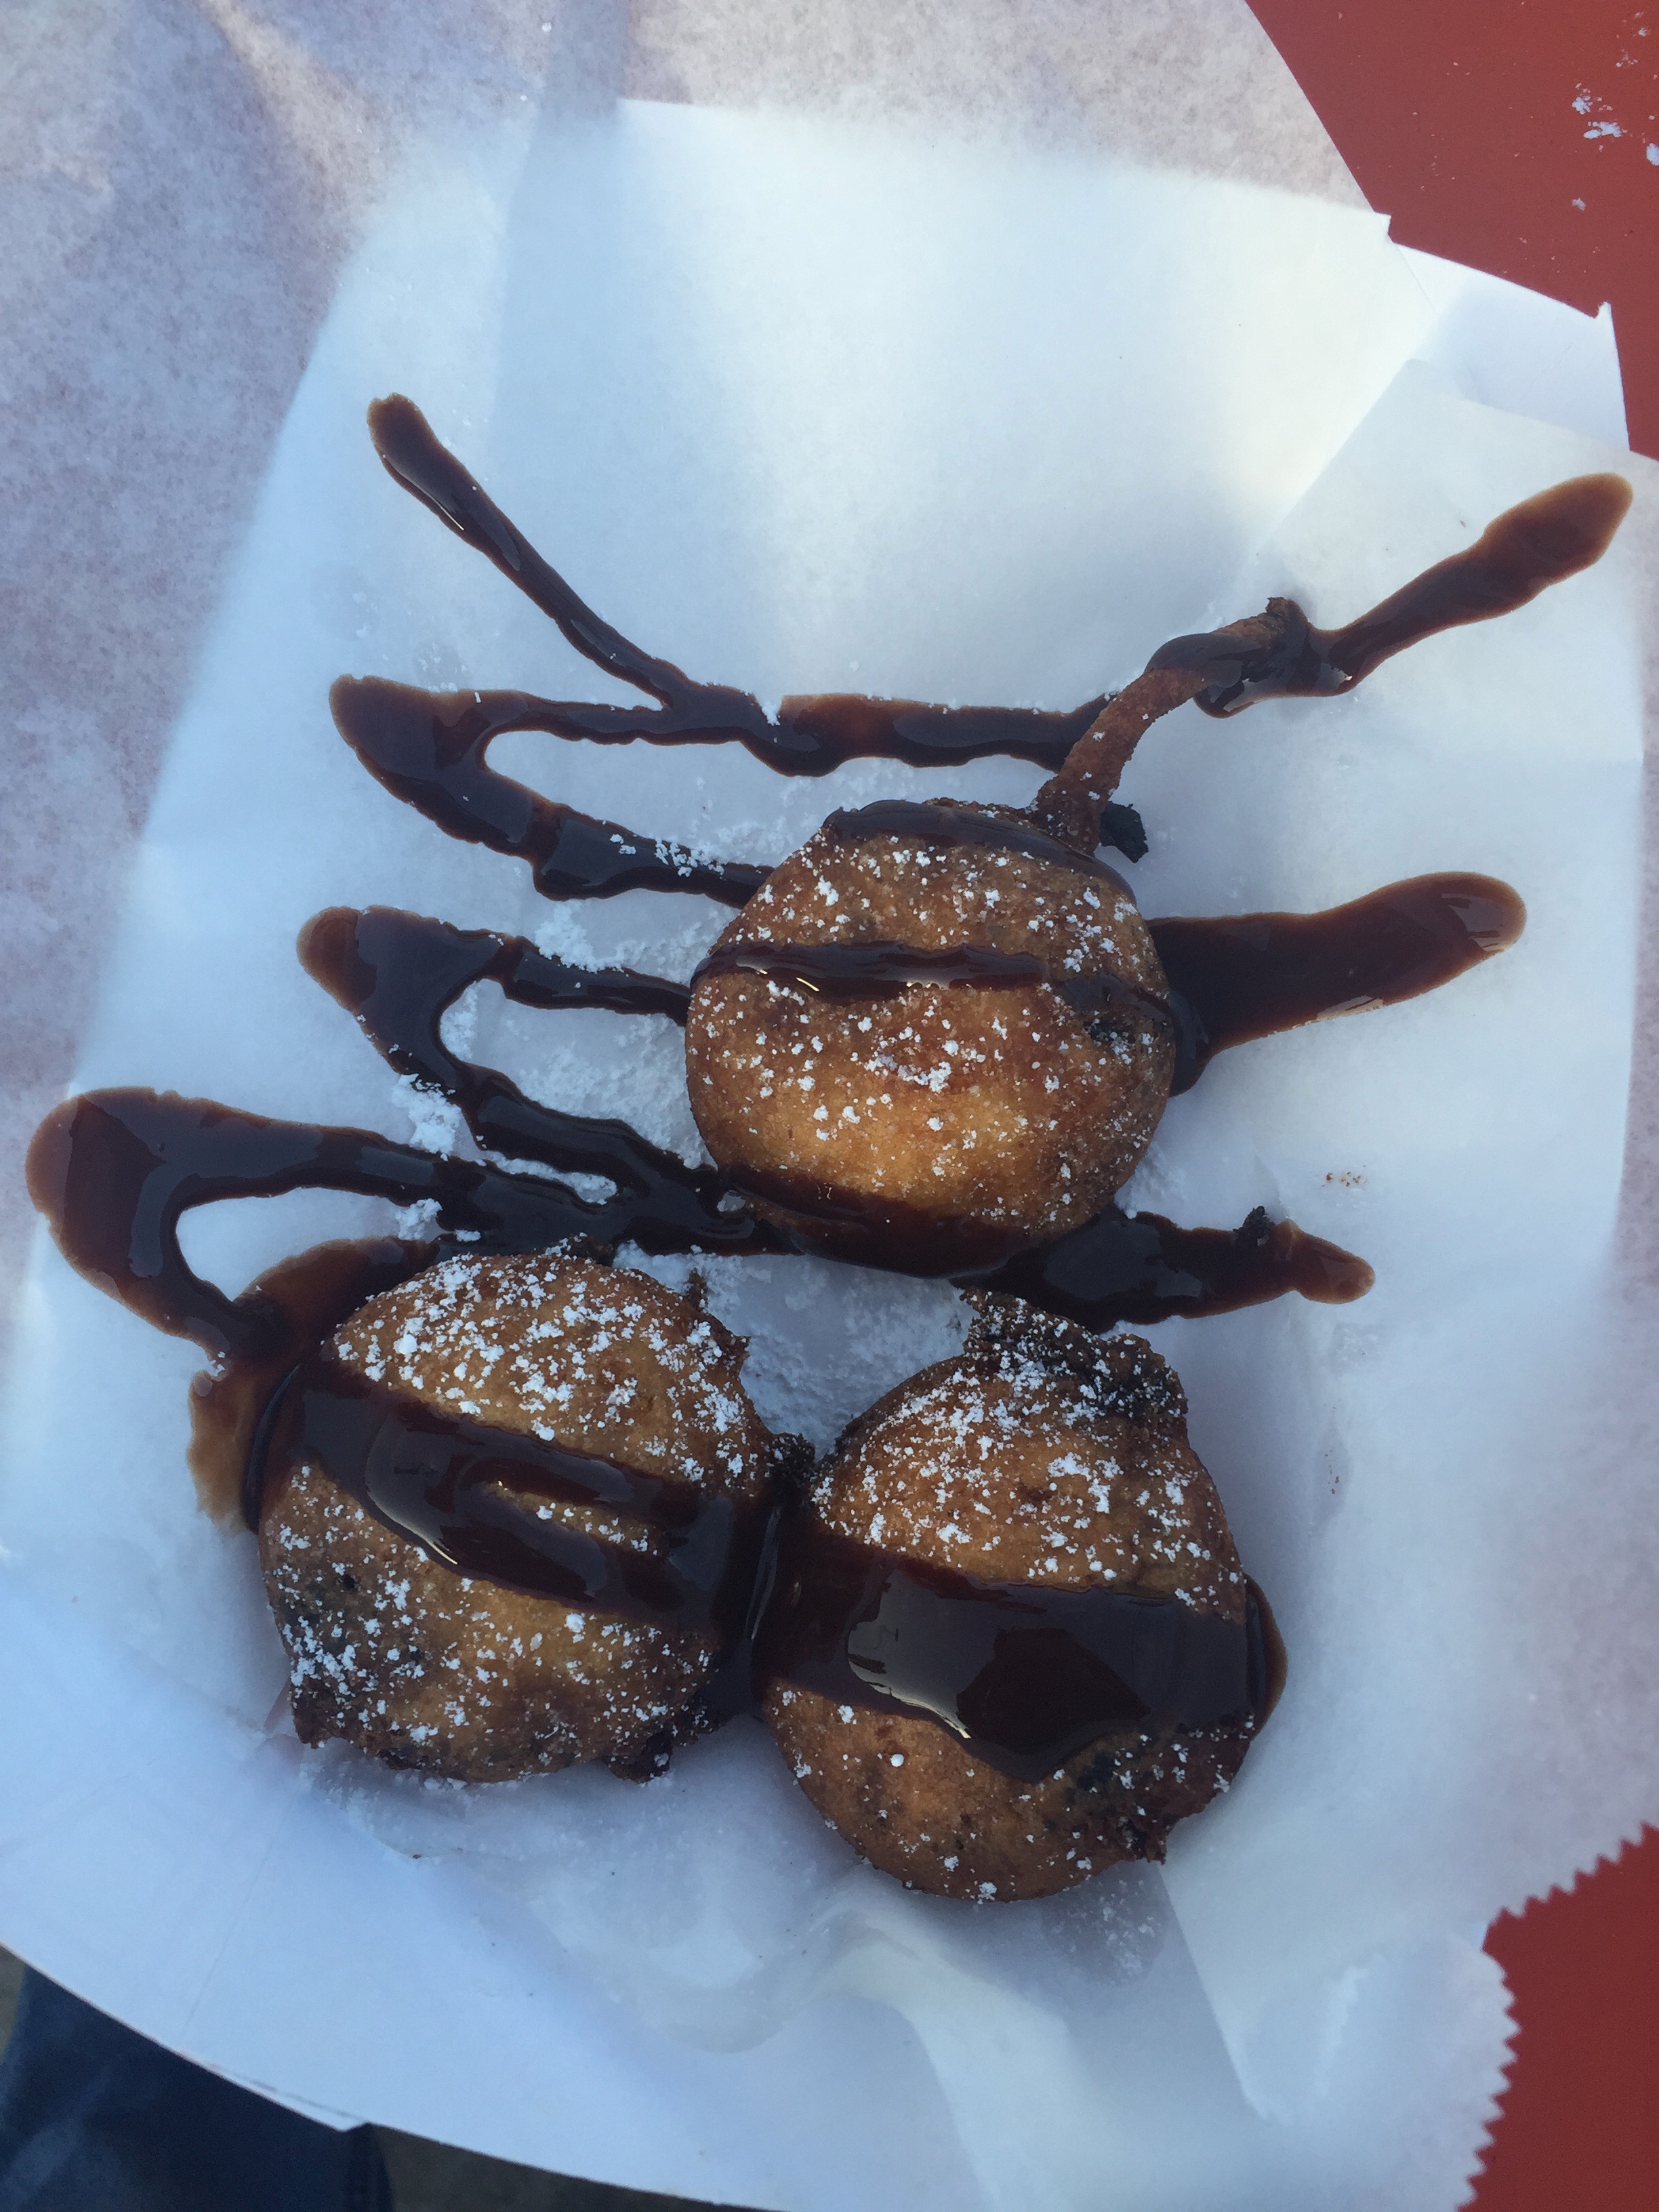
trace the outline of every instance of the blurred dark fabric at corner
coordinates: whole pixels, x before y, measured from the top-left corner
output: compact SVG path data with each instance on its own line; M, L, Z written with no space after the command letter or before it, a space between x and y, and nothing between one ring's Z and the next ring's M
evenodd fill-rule
M0 2066L0 2212L393 2212L391 2187L379 2142L367 2126L342 2133L264 2100L149 2042L34 1972L25 1971L15 2030Z

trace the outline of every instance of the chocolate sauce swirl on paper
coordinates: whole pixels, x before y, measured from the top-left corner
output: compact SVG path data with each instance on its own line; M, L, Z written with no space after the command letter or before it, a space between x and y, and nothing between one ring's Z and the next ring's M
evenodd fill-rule
M1244 1621L1199 1613L1181 1600L1127 1589L1073 1589L988 1582L936 1564L902 1557L841 1535L805 1511L785 1522L773 1595L756 1643L759 1683L782 1679L841 1704L921 1714L951 1732L973 1756L1018 1779L1037 1780L1102 1737L1265 1719L1282 1681L1282 1650L1262 1595L1250 1583Z
M777 1235L744 1214L702 1206L689 1186L589 1203L548 1176L514 1174L494 1164L439 1156L357 1129L272 1120L203 1101L126 1089L83 1095L56 1109L38 1130L28 1156L29 1190L71 1265L161 1331L191 1339L213 1358L256 1356L269 1349L277 1323L258 1304L234 1299L191 1271L178 1245L178 1221L188 1208L222 1200L321 1188L386 1198L404 1207L428 1200L436 1206L443 1249L538 1251L575 1239L607 1247L629 1240L647 1251L777 1251Z
M854 757L890 757L914 765L956 764L992 754L1023 757L1056 771L1111 703L1104 694L1067 713L937 706L840 694L786 698L773 719L750 694L690 678L673 663L649 655L593 613L503 514L406 398L393 396L370 407L370 431L387 471L549 615L577 652L611 677L647 692L653 708L543 700L520 692L426 693L374 680L342 679L334 694L337 721L373 774L449 831L526 857L550 896L594 896L643 883L743 902L743 871L554 805L488 768L483 755L495 735L534 728L591 742L740 743L777 773L822 775ZM1205 677L1195 695L1208 713L1224 714L1267 696L1327 695L1350 690L1387 657L1447 628L1504 614L1601 558L1629 506L1632 489L1623 478L1603 473L1557 485L1497 517L1475 544L1425 572L1358 620L1335 630L1316 630L1291 600L1273 599L1263 618L1230 629L1171 639L1153 654L1146 670ZM1133 859L1146 850L1145 830L1133 810L1109 799L1092 814L1099 836Z
M1357 620L1336 630L1316 629L1293 600L1270 599L1267 612L1279 633L1267 649L1241 654L1239 638L1223 631L1173 638L1153 653L1146 669L1204 672L1210 679L1196 700L1206 713L1223 716L1269 697L1332 696L1352 690L1386 659L1443 630L1512 613L1548 587L1589 568L1602 557L1632 501L1632 487L1620 476L1595 473L1561 483L1503 513L1471 546L1429 568Z
M1115 869L1095 855L1084 853L1010 812L939 801L882 800L856 809L833 811L823 824L824 832L839 842L857 844L890 836L941 848L977 848L1017 854L1066 871L1106 879L1127 897L1129 888Z
M459 931L445 923L387 909L333 908L313 918L301 933L300 956L308 972L351 1013L393 1067L459 1106L476 1143L495 1152L611 1179L640 1211L645 1236L624 1227L618 1232L651 1250L781 1249L758 1227L720 1209L726 1187L712 1170L690 1168L677 1156L651 1144L622 1121L574 1115L532 1101L501 1071L456 1059L441 1042L443 1012L475 981L492 980L518 1003L543 1007L591 1006L620 1012L663 1013L683 1022L689 994L684 987L623 969L584 971L547 958L526 940ZM596 1212L585 1233L615 1242Z
M1516 943L1525 925L1525 905L1510 885L1479 875L1441 874L1392 884L1341 907L1314 914L1264 913L1232 916L1157 919L1148 925L1167 979L1181 1042L1173 1091L1190 1088L1218 1051L1331 1017L1395 1005L1439 988Z
M1293 1291L1315 1303L1345 1304L1367 1294L1376 1278L1368 1262L1287 1220L1270 1221L1264 1208L1255 1208L1237 1230L1184 1229L1154 1213L1128 1215L1114 1207L1050 1243L1030 1248L961 1280L1006 1293L1102 1332L1122 1321L1145 1325L1180 1315L1192 1319L1231 1311Z
M477 701L482 716L477 755L500 729L539 729L563 737L612 744L641 738L657 744L738 742L779 774L819 776L856 757L894 758L918 766L956 765L991 755L1011 755L1055 768L1104 705L1103 696L1066 713L993 708L954 708L853 695L812 695L785 698L773 720L750 694L691 678L672 663L649 655L593 613L488 497L459 460L438 441L418 408L397 394L369 408L370 435L388 472L467 544L480 552L556 624L574 649L609 675L658 701L656 708L546 701L519 693L462 694Z
M222 1200L324 1188L384 1197L400 1206L433 1200L441 1233L422 1252L542 1250L574 1239L604 1249L629 1240L653 1252L775 1252L789 1248L781 1233L743 1209L683 1207L675 1218L623 1190L614 1200L590 1204L549 1178L433 1154L359 1130L270 1120L210 1103L129 1089L83 1095L56 1109L37 1132L28 1156L29 1189L70 1265L155 1328L194 1340L214 1358L268 1359L292 1348L295 1322L257 1291L235 1299L191 1272L178 1244L178 1221L188 1208ZM1296 1290L1324 1299L1358 1296L1370 1279L1363 1261L1260 1215L1237 1232L1179 1230L1157 1218L1113 1212L1069 1237L1008 1262L985 1280L1103 1328L1118 1321L1227 1310Z
M677 1016L687 988L623 969L583 971L549 959L527 943L386 909L337 909L318 915L301 936L306 966L350 1011L389 1063L459 1104L478 1143L562 1170L601 1173L633 1190L651 1210L651 1249L794 1249L787 1233L731 1206L732 1186L648 1145L625 1125L568 1115L529 1101L499 1072L457 1060L441 1042L441 1014L473 981L493 980L519 1002L546 1006L590 1005ZM1260 1212L1237 1231L1182 1230L1159 1217L1110 1212L1052 1243L1006 1257L965 1246L953 1224L848 1193L769 1186L754 1193L805 1215L868 1233L869 1251L848 1251L878 1267L896 1243L907 1249L910 1270L988 1282L1092 1325L1226 1310L1293 1291L1325 1303L1362 1296L1372 1278L1364 1261L1288 1224L1268 1224ZM900 989L906 980L939 980L960 961L963 981L985 980L969 953L1022 963L1028 956L990 956L988 947L946 952L933 969L907 947L718 947L714 957L755 954L755 969L793 981L819 953L858 956L829 966L830 988L863 996L872 986L862 955L903 971L874 977L874 988ZM661 1242L688 1199L695 1209L683 1245ZM605 1237L604 1209L593 1208L575 1233ZM1117 1006L1118 979L1105 979L1099 1000L1109 1016ZM1127 1011L1162 1010L1161 1002L1131 991ZM1044 980L1036 962L1013 980Z
M765 867L702 860L677 842L651 838L544 797L484 764L488 744L505 730L541 726L520 694L433 694L380 679L341 678L330 695L337 727L377 781L452 836L529 862L537 890L553 899L599 898L639 889L697 893L736 908L744 905L766 878Z
M589 1008L631 1014L659 1014L684 1025L690 987L625 968L586 970L544 954L530 940L481 931L465 932L445 922L392 908L326 908L303 926L297 945L301 965L374 1035L399 1040L387 1053L398 1070L442 1087L462 1085L464 1064L426 1040L441 1014L475 982L493 981L514 1002L544 1010Z
M230 1198L277 1195L303 1188L328 1188L385 1197L404 1206L431 1198L451 1231L501 1238L516 1231L550 1245L587 1229L568 1194L552 1182L443 1158L361 1130L275 1121L204 1101L139 1090L115 1090L71 1098L50 1114L33 1138L27 1164L30 1191L70 1264L159 1330L192 1340L212 1358L256 1356L269 1349L280 1324L260 1304L233 1299L190 1270L178 1243L179 1219L192 1206Z
M270 1412L271 1386L362 1299L449 1249L541 1249L580 1237L605 1249L630 1238L650 1251L775 1252L788 1243L708 1170L692 1170L620 1123L564 1115L527 1100L501 1073L460 1061L441 1042L441 1013L471 983L490 980L522 1004L685 1017L686 988L626 970L576 970L525 942L393 914L330 911L307 929L303 957L394 1066L459 1103L480 1146L562 1171L605 1176L617 1194L594 1204L548 1177L433 1155L362 1131L272 1121L206 1103L121 1091L69 1102L44 1123L30 1155L30 1186L73 1264L161 1328L193 1337L248 1387L198 1393L198 1413L226 1413L220 1430L246 1441ZM586 659L656 702L651 708L542 701L516 691L436 695L373 679L342 682L334 701L341 728L379 779L455 835L526 859L549 896L605 896L635 887L689 890L740 906L766 878L763 866L706 858L543 799L487 768L487 746L503 730L532 728L594 742L740 743L780 773L819 775L859 756L944 764L1005 752L1057 768L1107 702L1056 714L828 696L788 699L774 719L748 694L699 682L637 647L586 607L436 440L410 403L393 398L371 410L376 447L392 475L529 596ZM1108 978L1088 1018L1130 1012L1177 1024L1184 1084L1217 1049L1296 1023L1414 995L1512 942L1522 910L1508 888L1479 878L1426 878L1321 915L1259 915L1153 924L1172 989L1169 1006ZM1316 631L1289 602L1276 602L1245 653L1237 632L1171 641L1149 665L1204 674L1200 703L1222 713L1274 693L1346 690L1388 655L1436 630L1507 611L1601 556L1630 499L1621 478L1600 477L1559 487L1499 518L1480 540L1340 631ZM971 1274L1094 1325L1224 1310L1294 1288L1315 1298L1354 1297L1370 1279L1363 1262L1258 1211L1236 1231L1190 1231L1113 1209L1073 1234ZM307 1187L334 1188L435 1206L434 1240L323 1248L233 1300L188 1269L177 1243L179 1217L195 1204ZM928 951L899 946L719 948L702 973L746 966L829 995L879 994L923 981L980 986L1036 980L1081 988L986 946ZM830 834L847 841L888 835L998 848L1085 872L1111 873L1101 860L1003 811L890 801L830 817ZM1133 811L1107 804L1100 827L1127 853L1146 844Z

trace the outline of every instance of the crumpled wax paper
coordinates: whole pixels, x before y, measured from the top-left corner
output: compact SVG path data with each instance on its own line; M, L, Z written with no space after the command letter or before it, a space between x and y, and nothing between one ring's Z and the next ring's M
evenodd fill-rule
M1238 1050L1172 1108L1129 1198L1195 1222L1267 1205L1367 1254L1380 1279L1358 1307L1277 1306L1155 1332L1194 1399L1194 1434L1291 1645L1291 1687L1232 1793L1176 1835L1168 1869L1121 1868L1061 1899L981 1911L910 1895L860 1865L812 1814L758 1728L738 1723L643 1790L588 1772L481 1790L428 1785L294 1741L251 1547L198 1515L181 1460L191 1348L155 1337L33 1244L5 1403L6 1941L147 2033L325 2117L369 2117L555 2168L756 2206L1450 2206L1468 2174L1499 2077L1508 2022L1485 1921L1608 1849L1651 1808L1650 1391L1633 1353L1650 1297L1650 1048L1635 1017L1644 845L1638 608L1651 573L1653 471L1626 456L1607 325L1390 246L1242 10L965 11L950 38L920 11L439 13L425 49L219 1L212 13L111 15L110 112L148 67L192 115L191 58L291 108L289 203L320 208L304 374L192 442L163 312L136 368L175 410L170 445L82 331L112 392L31 419L38 464L73 511L75 414L106 425L110 471L173 471L174 495L85 539L39 693L22 917L42 946L17 1139L64 1086L136 1081L464 1146L298 970L293 933L320 905L384 901L684 975L719 919L691 899L548 908L513 865L449 842L368 781L331 729L325 693L340 671L614 696L512 590L389 483L362 428L368 398L405 388L578 590L651 650L766 696L822 688L1062 705L1132 675L1156 641L1289 592L1338 622L1560 476L1621 465L1639 504L1607 562L1502 623L1451 634L1391 663L1352 698L1161 724L1125 781L1153 836L1134 879L1149 913L1322 906L1428 868L1483 869L1516 882L1531 919L1516 951L1430 1000ZM750 1381L763 1412L816 1441L961 1334L949 1291L802 1261L711 1266L715 1306L753 1337ZM834 805L933 787L891 764L792 787L726 753L605 752L520 737L494 757L574 803L738 857L779 856ZM475 1053L577 1110L618 1110L695 1157L677 1038L657 1023L528 1015L487 995L452 1017ZM193 1216L191 1260L230 1285L316 1237L386 1223L368 1203L305 1196ZM38 331L134 209L41 275ZM1024 798L1038 772L1006 762L950 773L963 794ZM118 791L98 774L115 708L143 700ZM208 263L250 275L234 221L200 206ZM98 605L125 650L83 662L64 642ZM374 149L338 154L343 85Z

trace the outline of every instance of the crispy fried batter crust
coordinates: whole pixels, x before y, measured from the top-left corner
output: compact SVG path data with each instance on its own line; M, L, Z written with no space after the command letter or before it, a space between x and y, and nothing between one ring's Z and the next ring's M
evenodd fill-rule
M368 1513L313 1465L269 1487L258 1533L270 1599L289 1656L296 1729L307 1743L339 1736L392 1763L466 1780L499 1779L594 1759L635 1762L670 1729L719 1656L710 1633L601 1617L549 1598L459 1577ZM637 1274L556 1254L447 1261L366 1304L335 1334L332 1349L346 1363L393 1388L488 1423L653 1472L678 1473L714 1493L752 1499L765 1488L774 1444L738 1379L744 1347L688 1301ZM593 1535L650 1548L663 1539L592 1510L559 1506L557 1511Z
M989 1580L1074 1589L1117 1583L1168 1595L1236 1621L1244 1617L1245 1581L1212 1480L1186 1439L1184 1399L1175 1375L1141 1339L1121 1334L1104 1340L1006 1298L985 1297L963 1356L927 1369L886 1396L844 1434L812 1488L813 1509L839 1534ZM876 1866L918 1888L963 1899L1024 1899L1058 1892L1122 1858L1162 1858L1169 1829L1228 1784L1249 1746L1249 1725L1148 1729L1088 1746L1042 1782L1019 1782L975 1759L945 1729L923 1717L835 1704L817 1693L777 1681L766 1692L764 1717L803 1788L823 1817Z
M688 1090L698 1126L714 1160L766 1191L769 1184L818 1184L948 1221L982 1223L1015 1243L1063 1232L1100 1212L1140 1159L1166 1103L1175 1061L1171 1036L1151 1016L1096 1036L1058 993L1041 983L962 988L914 986L897 997L833 1001L750 973L706 975L694 991L687 1024ZM822 830L779 866L718 941L820 945L894 942L924 950L975 945L1042 957L1055 974L1081 978L1112 974L1154 995L1166 988L1154 946L1132 898L1107 876L1091 876L1016 852L973 846L930 848L892 836L844 845Z

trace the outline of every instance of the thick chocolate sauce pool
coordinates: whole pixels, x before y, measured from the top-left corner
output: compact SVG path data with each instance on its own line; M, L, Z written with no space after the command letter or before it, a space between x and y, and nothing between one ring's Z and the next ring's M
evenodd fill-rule
M1283 1651L1262 1595L1250 1583L1244 1620L1231 1622L1171 1597L1126 1589L1073 1589L989 1582L847 1538L804 1511L785 1523L775 1591L757 1641L760 1683L782 1679L841 1704L925 1715L948 1730L974 1755L1018 1779L1037 1780L1095 1741L1146 1730L1261 1723L1283 1686Z

